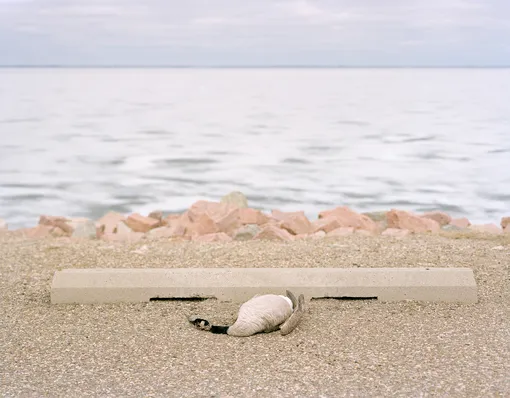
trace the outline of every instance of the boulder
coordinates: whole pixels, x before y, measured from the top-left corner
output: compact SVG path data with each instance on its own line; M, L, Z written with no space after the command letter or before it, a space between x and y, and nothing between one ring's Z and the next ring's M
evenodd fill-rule
M230 236L223 232L218 232L220 233L215 233L198 236L194 237L193 239L194 241L203 242L228 242L233 240Z
M67 236L71 236L73 230L72 226L67 223L71 220L64 217L58 216L53 216L41 215L39 221L39 225L43 225L61 229Z
M286 230L277 227L272 225L267 225L253 238L259 240L270 240L289 241L293 241L293 236Z
M406 229L414 233L436 232L440 230L440 226L438 222L428 218L424 218L406 211L392 209L392 210L387 213L387 224L389 229Z
M281 221L280 227L286 230L294 235L305 234L311 233L314 229L312 224L305 215L303 211L291 212L282 212L278 210L272 210L272 216L274 220Z
M469 220L467 218L463 217L464 218L460 218L452 219L449 224L449 225L457 227L461 229L463 229L468 228L471 224Z
M469 227L469 231L470 230L482 233L495 234L501 234L504 232L503 231L498 225L494 224L483 224L481 225L472 225Z
M119 222L126 220L126 217L119 213L110 211L98 220L96 222L96 227L98 228L100 235L105 234L112 234L116 232L115 230Z
M510 217L503 217L500 224L502 229L506 230L510 225ZM0 223L1 224L1 220ZM1 226L0 227L1 229Z
M353 234L354 232L354 228L352 227L342 227L335 229L327 234L327 237L340 237L349 236Z
M260 226L256 224L248 224L241 227L237 230L234 232L233 237L234 240L244 241L253 239L261 230Z
M238 208L247 208L248 204L246 196L242 193L238 191L234 191L222 197L220 201L222 203L232 205Z
M31 228L25 228L18 231L21 232L22 236L27 238L34 239L44 238L50 236L52 231L55 227L47 225L42 225L40 224L35 227Z
M115 229L116 233L104 233L100 238L104 240L110 242L138 242L144 237L144 233L140 232L134 232L126 223L127 219L126 221L121 221L116 225Z
M402 238L409 235L412 232L406 229L389 228L384 231L383 231L381 235L384 236L389 236L398 238Z
M223 232L231 236L234 232L236 230L242 226L239 215L239 209L236 208L232 210L225 215L221 218L216 220L216 224L219 230L219 232Z
M86 221L77 224L74 229L72 233L71 237L75 238L92 239L96 238L98 234L97 231L96 224L91 220L86 219Z
M250 208L239 208L239 213L238 211L240 221L242 225L253 224L261 225L265 224L269 221L269 217L261 212L261 211Z
M342 227L336 218L322 218L318 220L317 220L312 223L312 231L315 233L319 231L324 231L322 232L328 233L336 229Z
M452 220L451 216L446 213L438 211L434 211L432 212L428 212L422 215L422 217L434 220L435 221L441 226L443 226L449 224Z
M153 229L148 232L147 235L152 238L170 238L174 237L183 236L185 235L185 229L186 228L181 225L177 225L173 226L164 226Z
M378 228L377 224L371 219L367 216L356 212L345 206L341 206L331 210L324 211L319 214L319 219L329 219L333 218L337 220L341 228L342 227L351 227L355 229L361 229L373 232L377 232Z
M179 225L185 227L186 235L203 235L220 232L220 231L215 221L206 213L202 213L198 215L193 214L189 211L184 213L179 222Z
M132 231L136 232L145 233L154 228L160 226L160 220L148 217L143 216L137 213L132 213L124 222L130 227Z

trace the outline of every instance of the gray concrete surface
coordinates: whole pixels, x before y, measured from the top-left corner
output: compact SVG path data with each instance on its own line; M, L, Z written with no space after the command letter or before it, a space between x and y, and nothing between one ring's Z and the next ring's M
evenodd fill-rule
M257 294L285 294L286 288L298 294L304 294L307 300L315 298L339 298L343 297L376 298L382 301L398 301L409 300L475 303L477 299L477 287L472 270L468 268L377 268L373 269L351 268L344 269L334 268L205 268L143 269L66 269L55 272L51 289L51 300L53 304L92 303L148 302L153 298L215 298L221 301L243 302Z

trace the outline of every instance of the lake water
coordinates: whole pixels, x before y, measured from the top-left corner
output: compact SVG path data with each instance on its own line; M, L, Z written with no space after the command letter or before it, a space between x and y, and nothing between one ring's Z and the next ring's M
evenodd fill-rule
M418 211L443 209L455 216L467 216L474 222L497 222L510 212L510 69L0 69L0 215L13 227L36 225L39 214L86 216L96 218L112 209L122 212L181 211L200 198L217 200L230 191L239 190L246 194L251 206L263 209L302 210L314 218L318 211L345 204L360 212L397 208Z

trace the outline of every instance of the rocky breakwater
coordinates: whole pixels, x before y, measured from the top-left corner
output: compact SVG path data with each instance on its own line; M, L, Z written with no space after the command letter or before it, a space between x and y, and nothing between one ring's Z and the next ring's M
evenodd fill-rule
M41 215L38 226L11 231L26 238L65 237L80 239L100 239L111 242L136 242L142 240L156 240L160 239L187 240L202 242L220 242L254 240L270 240L285 241L342 237L355 234L369 236L381 235L399 238L412 234L423 234L438 233L442 231L468 231L495 234L510 233L510 217L503 217L499 226L495 224L472 225L467 218L452 219L448 214L439 211L420 214L394 209L387 212L367 213L360 214L345 206L341 206L320 212L316 220L309 220L303 211L287 212L274 210L269 214L249 207L245 196L238 192L233 192L217 202L209 201L198 201L182 214L166 214L158 210L146 215L135 213L128 215L110 212L95 221L85 218ZM0 234L8 231L7 223L0 219Z

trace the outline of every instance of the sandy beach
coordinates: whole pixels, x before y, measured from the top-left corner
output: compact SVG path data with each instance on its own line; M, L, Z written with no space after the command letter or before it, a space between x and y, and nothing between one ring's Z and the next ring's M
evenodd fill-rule
M0 395L7 397L85 397L89 396L142 397L341 397L397 396L500 397L510 396L510 235L412 235L402 238L353 235L342 237L286 242L258 241L216 243L158 240L132 243L56 238L29 240L9 231L0 236ZM61 268L126 267L423 267L468 267L473 268L479 291L479 302L475 304L419 303L414 302L382 303L375 300L314 300L309 304L304 320L294 332L284 337L277 333L241 338L212 334L194 329L184 317L192 313L199 314L218 324L230 324L236 317L238 305L210 300L198 302L159 301L142 304L101 305L50 305L50 286L54 272Z

